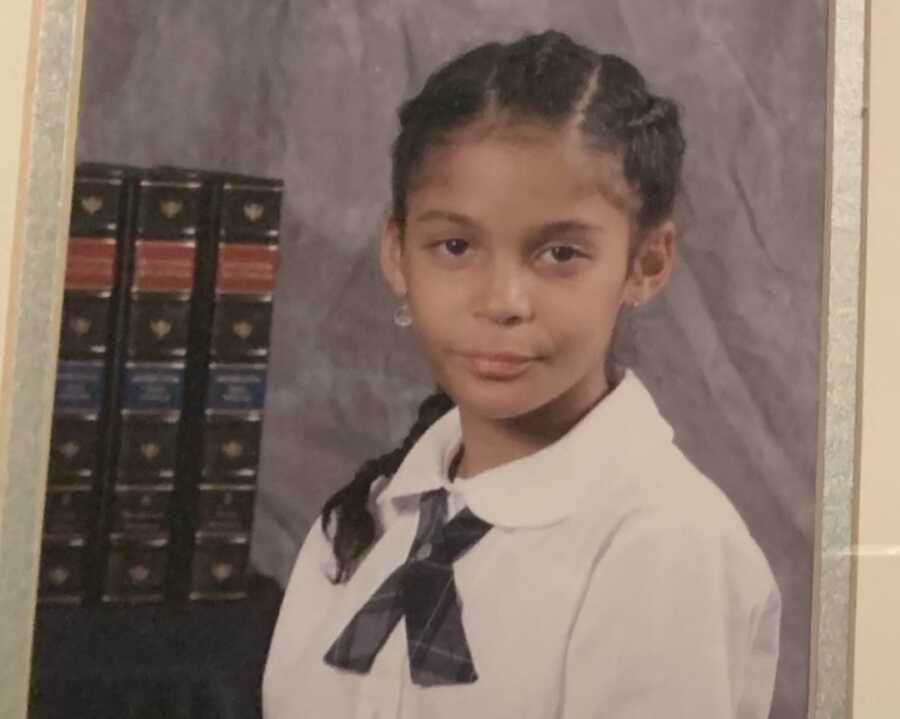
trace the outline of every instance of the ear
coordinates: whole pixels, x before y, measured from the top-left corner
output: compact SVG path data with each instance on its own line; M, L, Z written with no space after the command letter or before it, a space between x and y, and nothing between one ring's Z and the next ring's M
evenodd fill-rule
M644 239L632 263L630 275L626 279L624 302L631 305L642 305L648 302L665 286L671 273L675 256L676 233L674 223L667 220L655 228Z
M400 229L394 219L386 217L380 245L380 267L386 280L398 296L405 296L407 290L402 261L403 253L403 246Z

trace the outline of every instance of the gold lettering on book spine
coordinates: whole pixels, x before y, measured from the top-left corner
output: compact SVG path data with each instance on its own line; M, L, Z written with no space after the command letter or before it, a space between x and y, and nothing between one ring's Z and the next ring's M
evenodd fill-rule
M77 316L70 319L69 326L76 335L80 336L84 336L90 331L92 324L91 319L81 316Z
M249 202L244 204L243 209L245 217L251 222L256 222L263 216L265 207L262 204Z
M91 196L81 197L80 204L83 210L89 215L94 215L103 208L103 201L102 197L94 195L89 195Z
M183 205L182 201L170 199L171 200L165 200L160 203L160 212L169 220L173 219L183 210Z
M64 584L70 576L69 570L62 566L54 566L47 572L47 576L51 584L58 587Z
M236 441L232 440L222 445L221 450L230 459L236 459L243 455L244 451L243 445Z
M150 575L150 569L144 565L138 564L129 568L128 575L134 585L141 585L146 581Z
M67 441L59 447L59 451L66 459L70 460L80 453L80 445L73 441Z
M141 454L148 460L154 460L161 452L160 445L156 443L145 443L141 445Z
M223 583L231 577L234 571L233 565L221 562L213 565L210 572L214 579L219 583Z
M235 335L237 335L240 339L245 340L252 334L254 328L250 322L242 320L233 324L232 329Z
M168 321L164 319L158 319L150 323L150 328L154 335L160 340L167 336L171 332L172 324Z

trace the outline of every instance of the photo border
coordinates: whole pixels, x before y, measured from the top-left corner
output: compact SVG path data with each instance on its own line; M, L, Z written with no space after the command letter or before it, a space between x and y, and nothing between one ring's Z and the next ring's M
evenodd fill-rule
M8 343L2 361L3 406L0 410L0 448L5 446L0 473L0 637L0 716L26 716L42 522L70 210L86 0L33 0L34 28L23 134L11 287L9 292ZM823 246L815 548L809 694L810 719L840 719L850 715L855 568L854 542L859 463L860 331L863 243L867 0L829 0L828 80L825 207Z
M856 558L853 554L859 466L859 403L862 365L860 361L864 186L865 90L868 4L866 0L830 0L829 11L828 77L824 246L822 260L822 300L819 387L818 447L812 626L811 633L809 715L814 719L842 719L850 714L852 689L852 638Z
M78 99L80 85L86 0L34 0L30 1L31 31L27 51L25 94L14 230L11 243L5 350L2 359L0 421L0 640L0 717L26 717L46 481L73 178Z

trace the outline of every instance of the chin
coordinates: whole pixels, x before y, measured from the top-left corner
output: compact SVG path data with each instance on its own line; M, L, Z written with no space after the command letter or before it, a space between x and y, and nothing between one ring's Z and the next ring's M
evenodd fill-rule
M464 383L458 383L454 386L452 394L457 404L485 419L500 420L514 419L530 413L540 408L552 400L552 397L537 392L525 382L490 382L482 381L475 384L469 381Z

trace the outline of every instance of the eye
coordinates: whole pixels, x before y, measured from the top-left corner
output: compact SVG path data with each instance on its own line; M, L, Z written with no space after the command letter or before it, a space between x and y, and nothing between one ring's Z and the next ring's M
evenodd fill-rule
M541 256L549 256L552 260L551 264L566 264L580 257L587 257L575 247L564 245L557 245L547 248L541 252Z
M438 243L437 246L446 253L454 257L462 256L468 248L470 244L465 240L453 238L452 239L444 240Z

